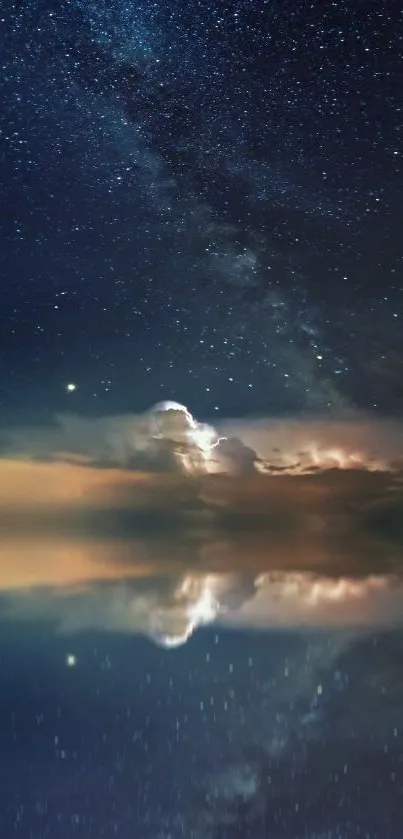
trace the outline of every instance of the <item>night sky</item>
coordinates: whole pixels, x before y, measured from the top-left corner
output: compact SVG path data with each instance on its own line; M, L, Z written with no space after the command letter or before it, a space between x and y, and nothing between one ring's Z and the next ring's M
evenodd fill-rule
M0 839L403 839L403 355L403 12L395 0L222 0L2 0L0 14Z
M20 3L7 0L2 4L1 255L1 408L4 422L68 409L91 415L145 409L161 399L180 399L201 417L327 411L354 406L387 413L400 411L402 396L402 110L401 56L403 40L402 13L395 2L325 3L283 2L196 3L56 2ZM74 397L66 397L65 385L78 384Z

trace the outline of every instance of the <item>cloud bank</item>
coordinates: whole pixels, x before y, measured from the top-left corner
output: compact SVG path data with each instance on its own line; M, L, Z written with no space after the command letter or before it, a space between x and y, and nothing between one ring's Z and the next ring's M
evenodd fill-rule
M184 642L197 626L211 622L262 629L269 626L348 627L382 626L400 621L402 597L403 505L403 428L395 421L373 422L362 416L348 416L334 421L303 418L298 421L264 421L223 422L218 429L197 421L185 406L165 402L142 416L109 417L93 420L74 416L58 417L50 428L19 428L3 434L0 467L0 513L2 614L15 618L46 619L60 631L70 632L94 629L144 633L168 647Z

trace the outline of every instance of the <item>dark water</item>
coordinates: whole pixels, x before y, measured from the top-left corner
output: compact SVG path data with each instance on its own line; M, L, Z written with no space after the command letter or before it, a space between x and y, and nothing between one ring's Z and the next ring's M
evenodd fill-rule
M166 650L141 637L90 632L71 638L52 635L44 624L1 625L1 661L0 732L3 776L1 822L3 836L91 839L97 837L164 839L180 837L309 839L349 839L356 836L400 839L403 791L403 683L402 678L403 636L396 632L356 639L338 634L248 633L202 630L180 649Z

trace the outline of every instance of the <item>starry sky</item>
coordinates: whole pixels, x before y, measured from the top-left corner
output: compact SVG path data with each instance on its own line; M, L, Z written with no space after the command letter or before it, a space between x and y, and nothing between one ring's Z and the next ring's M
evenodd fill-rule
M169 0L3 0L0 12L0 372L0 836L18 839L402 839L403 799L403 425L402 68L403 12L394 0Z
M403 23L399 4L385 0L320 4L291 0L185 3L67 0L22 3L6 0L2 5L1 159L1 410L3 423L37 421L64 410L91 415L143 410L163 398L185 401L201 417L326 413L357 408L388 414L400 411L403 349L402 312L402 108L401 59Z

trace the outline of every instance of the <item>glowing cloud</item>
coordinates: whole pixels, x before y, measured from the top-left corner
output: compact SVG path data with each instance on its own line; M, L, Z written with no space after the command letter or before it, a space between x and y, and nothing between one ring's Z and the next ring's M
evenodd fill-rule
M401 621L403 594L402 576L403 430L395 421L374 422L358 416L336 422L307 419L296 421L223 422L217 429L197 421L186 406L173 401L160 403L143 415L99 418L61 417L49 429L16 429L3 435L3 457L0 461L0 508L2 613L17 618L32 617L50 621L65 633L92 629L143 633L166 648L183 644L199 626L213 623L244 627L297 626L360 626Z
M186 473L193 474L214 471L213 449L220 441L214 428L209 425L200 423L195 419L186 406L173 401L165 401L156 405L151 413L150 430L152 438L171 440L175 448L177 458L182 465Z

